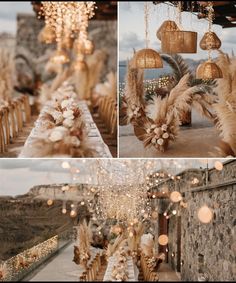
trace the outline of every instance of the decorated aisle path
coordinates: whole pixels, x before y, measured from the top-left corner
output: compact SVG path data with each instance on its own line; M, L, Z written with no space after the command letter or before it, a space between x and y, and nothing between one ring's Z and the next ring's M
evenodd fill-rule
M81 267L77 265L72 261L74 253L73 243L64 249L56 256L49 262L44 266L43 266L36 271L34 275L29 278L25 278L24 281L79 281L79 277L83 271ZM158 273L159 277L159 281L181 281L177 274L170 268L168 264L162 264ZM103 266L103 269L99 271L98 277L96 281L102 281L106 270L106 266ZM97 249L93 249L94 254ZM139 280L143 280L140 277Z
M74 244L70 244L69 246L64 249L46 265L41 268L34 276L33 278L29 279L29 281L79 281L79 277L83 271L81 267L75 264L72 260L73 260L74 252ZM27 281L27 279L23 281ZM95 249L92 250L95 251Z

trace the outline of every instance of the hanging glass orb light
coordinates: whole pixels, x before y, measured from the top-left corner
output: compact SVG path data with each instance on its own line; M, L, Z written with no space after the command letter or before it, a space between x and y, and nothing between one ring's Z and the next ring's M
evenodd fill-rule
M219 49L221 46L221 41L215 33L211 31L207 31L209 32L206 32L200 42L200 46L202 50L217 49Z
M159 54L159 53L152 49L147 48L145 49L139 50L139 51L135 53L133 60L134 67L137 68L144 69L161 68L163 67L163 63L160 55Z
M209 60L205 62L200 64L197 69L196 72L196 77L197 79L208 80L223 78L223 74L219 66L215 63L210 60L212 59L209 59Z
M177 25L174 21L168 20L166 21L164 21L157 31L156 34L157 38L160 40L162 40L162 32L169 31L178 31L179 29Z

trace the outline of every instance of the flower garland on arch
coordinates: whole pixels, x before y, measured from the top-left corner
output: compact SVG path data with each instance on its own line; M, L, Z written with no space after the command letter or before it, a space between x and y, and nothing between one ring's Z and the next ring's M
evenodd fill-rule
M216 98L210 93L204 91L198 86L189 86L189 74L184 75L176 86L170 90L166 96L162 97L158 95L153 99L152 103L145 102L144 97L143 70L135 69L132 58L128 63L128 67L127 71L125 89L121 111L125 113L125 117L121 124L127 124L131 123L134 127L135 134L143 143L145 147L154 147L157 151L164 152L168 147L170 142L174 142L178 135L181 113L194 107L203 115L212 120L215 118L211 111Z

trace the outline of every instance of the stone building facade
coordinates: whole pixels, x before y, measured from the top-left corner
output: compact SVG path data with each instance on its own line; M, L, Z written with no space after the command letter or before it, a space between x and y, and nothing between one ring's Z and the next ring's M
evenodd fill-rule
M235 280L236 276L236 239L235 234L236 216L236 161L229 161L225 163L222 172L215 169L206 170L186 170L178 175L182 178L175 182L170 179L156 186L154 190L161 190L162 185L168 186L170 192L176 190L181 192L185 202L187 202L187 208L178 207L176 216L171 217L168 222L168 235L169 239L168 248L168 261L173 269L181 273L181 279L185 281L214 281ZM197 215L198 209L205 204L213 211L213 218L210 223L204 224L199 221ZM194 185L191 180L198 177L199 183ZM167 206L169 200L165 200Z

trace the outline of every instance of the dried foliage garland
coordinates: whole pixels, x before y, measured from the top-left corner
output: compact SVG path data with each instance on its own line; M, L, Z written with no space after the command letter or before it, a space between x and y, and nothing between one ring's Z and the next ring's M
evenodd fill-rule
M134 67L132 58L128 63L127 75L126 76L125 95L123 99L123 104L120 111L124 113L124 118L121 124L126 124L131 123L134 127L135 134L142 142L143 140L144 147L154 147L159 151L163 152L167 149L170 142L176 140L178 134L180 122L180 117L182 113L194 107L203 115L210 119L214 119L212 112L212 105L215 101L215 98L212 94L212 89L202 88L202 85L196 85L190 86L189 82L191 74L189 73L185 74L173 88L169 92L165 97L158 96L154 97L152 102L150 103L145 102L144 98L143 71Z

